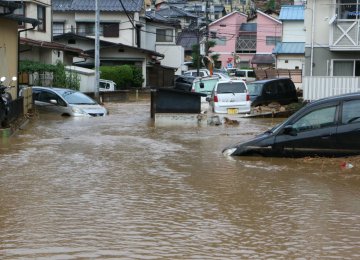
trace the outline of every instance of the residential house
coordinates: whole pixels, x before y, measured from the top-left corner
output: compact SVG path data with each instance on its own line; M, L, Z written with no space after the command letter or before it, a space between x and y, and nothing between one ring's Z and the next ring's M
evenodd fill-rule
M282 22L278 20L276 16L274 15L257 10L256 13L256 17L250 22L255 22L257 25L257 32L256 53L251 60L251 66L259 68L273 68L275 65L275 59L272 52L278 42L281 42L282 34Z
M359 29L360 21L360 0L334 0L330 1L318 0L310 0L306 2L305 11L305 25L306 33L305 56L305 71L303 79L303 91L304 99L311 100L343 93L360 91L360 33Z
M241 24L246 23L247 15L244 14L237 11L231 13L209 24L209 40L215 41L216 45L210 49L211 54L215 54L219 55L218 64L215 64L215 67L220 68L232 68L237 66L236 64L239 62L238 57L235 51L236 49L237 41L239 33L239 28Z
M157 0L155 3L155 8L154 12L158 15L169 20L179 20L181 28L184 29L198 24L199 15L192 14L191 12L185 10L185 5L184 8L177 7L174 5L168 3L168 1L164 0Z
M6 85L16 86L10 92L12 96L13 100L9 105L10 107L10 115L9 122L19 117L23 112L23 99L18 97L19 90L17 82L12 82L12 77L18 77L19 47L19 40L18 25L21 24L26 25L30 24L32 28L34 28L39 25L39 20L28 18L24 16L20 16L14 13L17 9L21 8L21 4L11 1L4 1L0 0L0 71L0 77L5 77L8 79L3 83Z
M276 48L272 51L276 58L276 69L303 69L305 60L305 42L304 19L304 5L288 5L286 6L282 6L281 9L279 19L282 23L283 28L282 33L282 41L276 44Z
M149 64L148 67L149 71L148 76L149 86L172 86L174 81L174 71L176 75L181 75L182 73L184 61L184 48L176 43L176 36L181 28L180 25L180 21L176 20L167 19L162 16L157 14L157 12L150 11L146 13L146 23L145 27L146 31L145 37L147 44L147 48L152 49L165 56L161 59L159 59L161 67L157 63ZM173 76L169 76L172 71Z
M147 48L146 25L145 12L143 0L122 1L122 5L118 0L112 0L108 1L99 1L100 19L100 65L119 65L126 64L138 66L142 71L145 80L143 87L147 86L147 68L148 64L156 63L158 58L163 58L164 55ZM74 47L83 49L86 53L92 56L86 59L75 59L74 64L94 68L95 39L95 1L90 2L81 0L52 0L53 12L53 28L54 40L61 43Z
M18 27L20 23L23 26L29 26L29 28L36 28L39 24L38 20L29 18L23 15L18 15L17 10L22 8L22 5L20 3L7 1L0 1L0 64L0 76L5 76L9 81L13 76L18 77L18 73L19 51L20 48L19 43L19 36ZM18 89L13 89L11 93L13 97L17 97ZM5 83L7 84L10 82L8 81Z
M23 23L19 23L20 49L20 60L28 60L41 62L47 64L55 64L59 61L65 64L71 64L73 57L80 56L82 55L82 50L57 43L52 42L52 23L51 25L52 17L51 0L29 0L23 1L21 7L15 11L15 14L21 16L35 19L39 21L39 25L34 28L31 24Z

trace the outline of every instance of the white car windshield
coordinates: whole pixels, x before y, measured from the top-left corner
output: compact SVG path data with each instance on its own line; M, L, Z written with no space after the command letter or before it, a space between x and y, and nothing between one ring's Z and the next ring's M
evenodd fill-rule
M86 95L80 92L70 91L72 90L66 90L58 93L70 104L88 104L90 105L97 104L95 101Z

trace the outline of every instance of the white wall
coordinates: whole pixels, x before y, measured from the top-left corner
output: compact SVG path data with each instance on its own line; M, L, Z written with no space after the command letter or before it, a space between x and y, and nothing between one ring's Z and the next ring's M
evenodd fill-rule
M83 92L94 92L95 90L94 85L95 87L95 70L92 70L84 68L73 66L66 66L66 70L69 71L71 71L77 72L80 78L80 91Z
M184 49L182 46L172 45L157 45L156 47L156 51L165 55L164 59L162 60L161 61L161 65L166 66L173 67L179 69L174 73L177 75L181 75L182 73L182 69L181 71L182 66L184 63Z
M287 22L283 22L283 37L282 41L285 42L303 42L305 41L305 37L304 22L302 21L285 21Z
M276 64L276 68L281 69L295 69L297 66L298 68L299 69L303 69L305 60L305 58L304 56L294 55L278 55L277 57Z

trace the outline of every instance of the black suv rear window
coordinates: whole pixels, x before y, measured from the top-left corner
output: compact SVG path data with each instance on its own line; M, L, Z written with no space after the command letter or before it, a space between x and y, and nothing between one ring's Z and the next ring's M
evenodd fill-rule
M219 83L217 87L217 93L246 93L247 91L245 84L241 82L227 82L223 83Z

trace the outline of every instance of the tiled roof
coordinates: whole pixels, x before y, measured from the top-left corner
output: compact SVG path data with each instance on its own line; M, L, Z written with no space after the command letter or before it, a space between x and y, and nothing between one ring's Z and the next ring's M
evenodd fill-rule
M170 7L159 9L161 10L157 10L156 13L164 17L169 18L174 18L187 17L196 18L199 16L194 15L189 12L183 10L179 8L172 6L168 6Z
M280 42L282 43L278 43L273 51L274 54L304 54L305 52L305 43L303 42Z
M279 20L304 20L304 6L300 5L293 5L289 6L282 6L281 9L280 13Z
M187 51L188 51L192 50L192 46L196 44L197 44L197 36L196 31L188 30L183 30L178 36L176 43L177 45L181 45Z
M95 0L52 0L53 11L95 11ZM100 11L118 11L123 12L124 10L119 0L99 0L98 2ZM140 11L143 6L144 0L121 0L124 6L126 11L131 12L136 12Z

